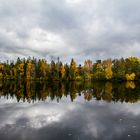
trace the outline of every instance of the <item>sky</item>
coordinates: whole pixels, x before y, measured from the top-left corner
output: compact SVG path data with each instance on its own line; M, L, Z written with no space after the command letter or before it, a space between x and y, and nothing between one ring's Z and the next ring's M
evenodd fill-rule
M37 58L45 58L49 60L53 59L54 61L58 57L65 62L70 61L71 57L75 59L80 63L86 59L96 60L101 59L113 58L111 59L117 58L135 56L140 57L140 1L138 0L23 0L0 0L0 60L4 61L8 59L11 60L16 60L17 57L26 57L33 56Z

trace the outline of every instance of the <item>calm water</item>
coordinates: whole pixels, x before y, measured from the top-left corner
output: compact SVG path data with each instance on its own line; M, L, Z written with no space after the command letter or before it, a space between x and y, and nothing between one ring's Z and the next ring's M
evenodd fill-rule
M128 82L126 83L103 83L87 82L83 83L79 82L73 83L52 83L50 84L46 82L24 82L0 81L0 140L95 140L123 140L127 139L134 140L140 140L140 88L139 83Z

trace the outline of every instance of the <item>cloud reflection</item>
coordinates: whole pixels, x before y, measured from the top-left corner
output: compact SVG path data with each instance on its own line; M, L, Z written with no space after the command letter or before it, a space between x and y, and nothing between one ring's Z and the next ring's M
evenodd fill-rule
M4 103L5 99L0 99L1 104L0 111L1 114L0 119L0 134L2 139L8 139L9 136L11 140L18 137L19 140L28 139L48 139L52 140L63 139L78 139L82 140L99 139L111 140L118 139L127 139L129 136L137 140L140 135L139 133L140 129L139 123L140 121L140 107L139 109L140 104L139 102L134 104L124 103L108 103L104 101L97 101L93 99L90 103L79 99L72 103L62 99L60 103L52 102L40 102L32 104L24 103L17 103L11 100L11 103ZM4 133L8 133L8 137L6 134Z

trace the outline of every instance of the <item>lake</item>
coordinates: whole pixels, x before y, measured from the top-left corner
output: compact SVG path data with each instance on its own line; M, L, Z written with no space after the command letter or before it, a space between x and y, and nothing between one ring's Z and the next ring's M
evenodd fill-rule
M42 82L28 81L24 82L16 81L0 81L0 140L123 140L127 139L134 140L140 140L140 88L139 83L129 82L124 83L98 82L62 82L64 83L56 82L49 83L47 82Z

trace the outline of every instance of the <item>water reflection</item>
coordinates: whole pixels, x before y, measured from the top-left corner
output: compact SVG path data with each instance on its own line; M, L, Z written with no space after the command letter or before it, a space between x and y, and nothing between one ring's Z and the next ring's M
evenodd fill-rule
M86 83L56 83L50 84L42 82L31 82L17 83L10 81L5 82L3 81L0 85L0 92L1 96L0 103L0 140L28 140L59 140L94 140L92 139L101 140L119 140L132 139L139 140L140 134L140 109L139 94L139 90L138 83L135 83L135 87L126 85L126 83Z
M41 100L44 101L48 99L55 100L58 102L63 98L65 97L70 98L72 102L78 97L82 96L85 100L89 101L93 99L94 98L98 100L104 100L109 102L113 101L114 102L129 102L133 103L139 101L140 99L140 86L136 86L139 84L131 81L129 81L125 83L117 83L105 82L107 83L101 82L62 82L64 83L58 82L51 83L43 82L28 81L24 82L6 81L1 81L0 84L0 94L1 98L3 96L7 98L12 98L16 97L17 101L21 101L25 102L25 101L29 102L33 102Z

